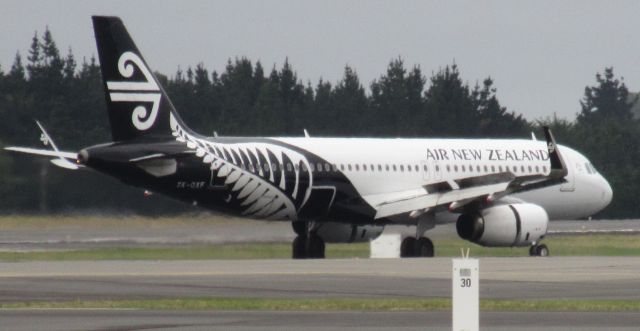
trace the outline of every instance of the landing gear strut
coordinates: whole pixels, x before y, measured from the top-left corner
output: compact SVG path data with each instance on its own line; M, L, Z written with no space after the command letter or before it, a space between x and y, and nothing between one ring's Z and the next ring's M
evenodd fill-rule
M544 257L549 256L549 250L547 246L543 244L538 245L538 244L531 246L530 250L529 251L530 256L537 256Z
M308 258L319 259L325 258L325 244L323 240L312 231L312 227L306 222L292 222L292 226L297 235L292 244L292 259L306 259Z
M401 257L434 257L434 245L430 239L426 237L422 237L418 239L414 237L406 237L401 244Z

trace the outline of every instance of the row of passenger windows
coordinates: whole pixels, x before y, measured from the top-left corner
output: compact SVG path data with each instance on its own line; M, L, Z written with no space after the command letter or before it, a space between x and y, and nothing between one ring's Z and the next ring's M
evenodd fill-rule
M310 163L309 167L311 171L326 172L346 171L381 172L385 171L400 172L419 172L421 168L417 165L391 164L345 164L338 165L320 162L316 164ZM533 166L529 165L525 167L524 165L518 166L486 165L482 166L478 165L445 165L443 171L456 173L461 172L491 173L511 171L515 173L523 173L534 174L547 172L547 166ZM280 170L279 164L273 163L272 165L264 164L264 171L269 171L269 166L276 171ZM300 170L298 165L289 164L286 165L286 171ZM259 170L252 165L245 167L243 164L242 168L255 172ZM441 172L440 165L435 165L435 172ZM429 171L427 165L423 165L423 172ZM306 172L308 168L304 167L301 169Z

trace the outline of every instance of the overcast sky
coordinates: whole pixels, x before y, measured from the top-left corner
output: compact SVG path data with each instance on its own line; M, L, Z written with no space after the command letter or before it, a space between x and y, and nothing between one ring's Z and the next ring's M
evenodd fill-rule
M579 101L586 85L594 85L595 73L610 65L632 91L640 91L640 1L299 1L86 1L25 1L3 0L0 12L0 65L8 72L17 50L25 57L35 30L42 32L47 24L63 54L71 47L77 58L88 57L96 53L90 16L94 14L120 16L152 69L172 76L178 68L202 62L210 70L223 71L228 58L243 56L262 62L265 67L280 66L287 56L302 81L316 83L319 78L334 82L340 79L346 64L355 68L365 86L384 73L390 60L400 55L408 66L419 65L427 76L441 67L456 61L465 80L472 84L488 76L493 78L502 104L532 120L557 114L571 120L579 110Z

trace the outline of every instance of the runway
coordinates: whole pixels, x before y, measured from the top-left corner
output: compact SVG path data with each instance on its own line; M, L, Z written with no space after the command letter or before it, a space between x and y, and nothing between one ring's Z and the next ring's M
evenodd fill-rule
M404 331L451 330L451 313L447 311L427 312L366 312L314 311L310 312L272 311L249 312L227 311L188 311L184 312L168 311L126 310L16 310L12 311L0 311L1 330L56 331L83 330L168 330L177 331L211 330L240 331L322 330L331 331L400 330ZM562 312L482 312L480 319L481 329L502 331L519 330L538 330L543 329L549 331L585 330L589 331L610 330L636 330L640 320L637 313L620 313L616 312L596 313Z
M0 302L175 298L200 297L290 298L449 298L451 293L451 260L447 258L428 259L376 259L313 260L185 261L96 261L0 263ZM424 329L427 325L435 329L450 329L450 311L422 312L190 312L83 310L6 310L0 312L0 327L12 324L11 330L33 330L35 325L46 325L48 330L85 330L194 329L247 330L314 329L321 330ZM484 258L480 259L481 277L480 292L482 298L527 300L532 299L556 299L637 300L640 296L640 257L552 257L548 258ZM613 319L604 318L608 313L482 312L482 325L491 329L567 329L570 325L577 330L615 327L634 329L640 324L640 313L615 313ZM94 321L95 327L86 327Z

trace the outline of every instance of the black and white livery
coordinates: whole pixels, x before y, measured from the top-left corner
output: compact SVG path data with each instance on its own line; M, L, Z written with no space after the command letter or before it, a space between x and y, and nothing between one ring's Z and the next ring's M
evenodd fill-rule
M190 130L181 119L161 85L138 50L120 19L115 17L93 17L93 21L113 142L86 148L77 153L52 150L12 147L6 149L51 157L53 163L68 169L87 167L117 178L126 183L207 208L256 219L291 221L298 236L293 243L293 258L324 257L325 243L367 241L377 237L388 224L416 225L416 236L403 239L401 256L434 256L433 244L423 233L440 223L455 222L460 237L485 246L530 246L531 255L548 255L548 247L539 243L546 233L549 220L588 217L609 204L612 194L610 186L583 155L567 147L557 145L550 131L545 129L545 140L432 139L315 138L307 136L295 138L204 137Z

